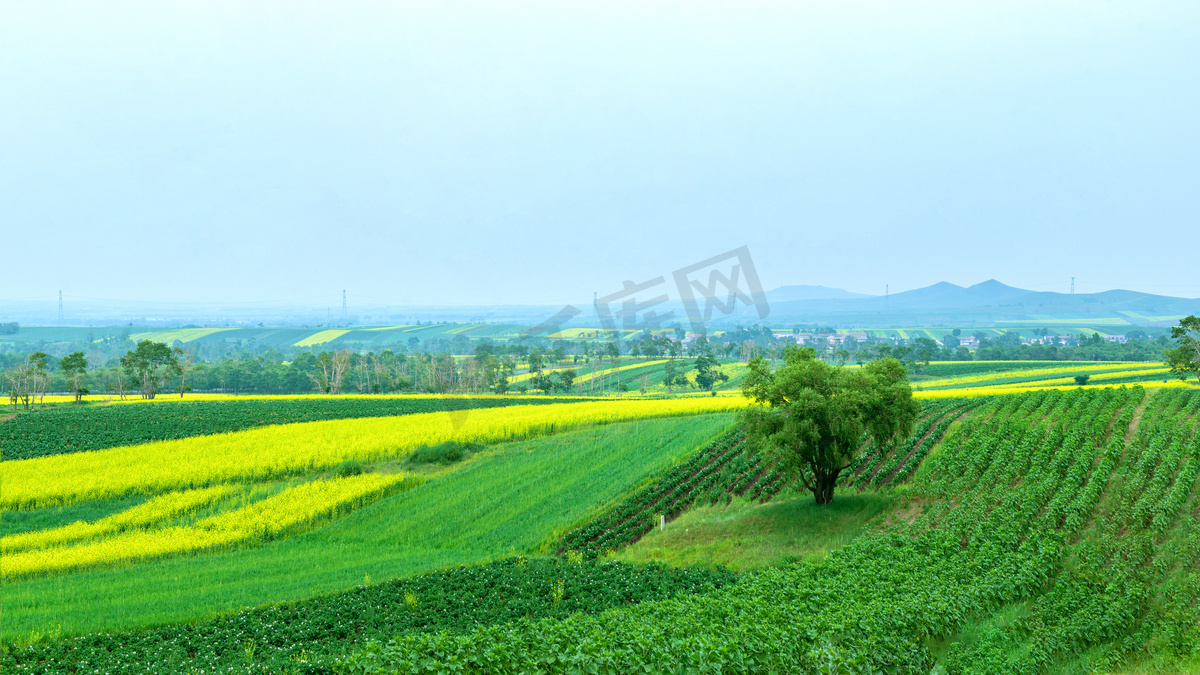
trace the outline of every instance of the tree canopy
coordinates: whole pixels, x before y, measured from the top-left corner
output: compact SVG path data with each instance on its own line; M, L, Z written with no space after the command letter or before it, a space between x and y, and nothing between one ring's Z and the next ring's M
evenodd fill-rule
M1188 375L1193 375L1200 379L1200 317L1190 315L1180 320L1179 326L1172 327L1171 336L1176 342L1177 346L1164 352L1172 371L1181 379L1186 379Z
M76 404L81 403L82 396L89 393L89 389L81 384L88 365L88 361L85 354L81 351L76 351L61 359L59 368L72 392Z
M131 378L140 383L140 394L147 399L153 399L167 376L178 371L179 365L175 353L164 343L147 340L141 340L135 348L120 359L121 364Z
M831 366L817 359L815 350L808 347L790 347L784 351L784 363L773 372L768 361L760 357L752 359L742 387L744 395L757 403L742 414L750 446L812 492L817 503L823 505L831 502L839 476L851 463L866 433L881 447L909 434L919 413L919 405L914 401L903 364L892 358L883 358L858 369Z

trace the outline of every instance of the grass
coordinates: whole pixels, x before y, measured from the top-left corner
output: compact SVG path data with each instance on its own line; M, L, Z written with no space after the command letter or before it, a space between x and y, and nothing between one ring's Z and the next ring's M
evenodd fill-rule
M251 606L298 599L360 585L366 577L379 581L546 548L560 533L585 520L649 475L685 458L732 424L732 414L722 414L624 423L503 445L475 455L414 489L378 501L322 529L256 547L2 585L4 618L0 639L15 640L60 627L63 635L190 621Z
M816 505L810 494L786 493L765 504L736 500L728 505L694 507L667 525L662 533L656 529L638 542L616 554L613 558L626 562L661 562L673 565L725 565L740 571L784 564L812 556L823 557L830 551L842 546L869 528L872 520L891 505L896 497L883 493L838 492L832 503L824 507Z
M30 511L3 511L0 520L0 536L60 527L80 521L91 522L137 506L149 499L149 495L134 495L120 500L83 502L67 506Z

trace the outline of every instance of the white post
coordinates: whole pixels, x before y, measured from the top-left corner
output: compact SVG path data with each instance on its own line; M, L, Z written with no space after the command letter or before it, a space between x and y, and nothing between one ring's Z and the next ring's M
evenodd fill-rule
M660 515L660 532L665 530L665 515Z

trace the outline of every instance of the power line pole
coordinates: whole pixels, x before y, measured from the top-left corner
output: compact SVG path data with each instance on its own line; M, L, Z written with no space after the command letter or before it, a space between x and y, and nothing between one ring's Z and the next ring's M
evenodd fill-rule
M64 313L62 297L62 292L60 289L59 293L58 306L58 320L61 324L64 320Z
M1070 294L1073 295L1075 294L1075 278L1073 275L1071 278Z
M348 315L346 295L346 291L344 289L343 292L342 315L341 317L342 323L345 324L348 319Z

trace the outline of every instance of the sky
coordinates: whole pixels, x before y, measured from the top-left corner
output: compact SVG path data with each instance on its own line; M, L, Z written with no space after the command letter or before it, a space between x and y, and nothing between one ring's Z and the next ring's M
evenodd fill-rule
M728 251L747 245L764 288L809 283L880 295L947 281L967 286L990 278L1036 290L1089 292L1118 288L1200 298L1200 85L1200 3L1194 2L675 2L36 2L0 0L0 243L5 267L0 303L71 298L175 304L209 302L339 305L342 290L361 302L401 305L579 303Z

